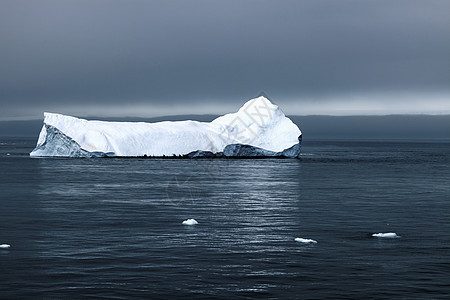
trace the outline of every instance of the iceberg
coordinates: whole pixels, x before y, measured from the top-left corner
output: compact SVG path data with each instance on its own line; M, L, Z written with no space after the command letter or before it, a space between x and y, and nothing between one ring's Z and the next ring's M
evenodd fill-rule
M87 120L55 113L44 113L44 123L35 148L30 154L31 157L181 157L189 158L208 157L278 157L299 158L302 138L302 132L290 119L286 117L279 107L270 102L267 98L262 96L250 100L241 107L238 112L224 115L217 118L210 122L186 121L167 121L151 123L139 122L111 122L92 120Z

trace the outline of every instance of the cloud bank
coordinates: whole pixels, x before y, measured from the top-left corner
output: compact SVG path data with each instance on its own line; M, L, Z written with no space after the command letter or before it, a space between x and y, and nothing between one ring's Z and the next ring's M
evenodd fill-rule
M4 0L0 4L0 99L2 120L41 117L43 111L56 111L70 114L116 116L152 116L184 113L221 113L237 109L245 101L264 91L289 114L328 114L335 115L413 113L450 114L450 2L446 1L311 1L194 1L88 0L74 1L42 0L38 1Z

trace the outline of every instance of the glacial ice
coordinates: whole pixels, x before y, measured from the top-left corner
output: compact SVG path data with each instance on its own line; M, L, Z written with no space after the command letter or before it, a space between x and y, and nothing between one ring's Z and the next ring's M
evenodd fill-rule
M9 244L0 244L0 249L7 249L11 247Z
M185 220L181 223L184 225L196 225L199 223L194 219L188 219L186 220Z
M317 241L312 239L298 238L293 239L297 242L304 243L315 243L313 244L317 243Z
M401 237L396 234L397 233L392 232L388 232L390 233L376 233L372 234L373 237L386 238L398 238Z
M288 118L284 114L279 107L273 104L266 98L262 96L248 101L235 113L227 114L217 118L211 122L183 121L172 122L168 121L152 123L136 122L116 122L92 121L54 113L44 113L44 123L38 139L36 148L29 154L33 157L169 157L179 156L191 158L202 157L287 157L294 158L299 157L302 133L298 127Z

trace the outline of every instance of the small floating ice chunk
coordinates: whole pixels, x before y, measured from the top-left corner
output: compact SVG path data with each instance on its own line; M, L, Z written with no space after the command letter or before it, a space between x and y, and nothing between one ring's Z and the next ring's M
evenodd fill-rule
M397 235L397 234L393 232L388 232L390 233L376 233L372 234L373 237L386 238L399 238L401 237Z
M10 153L6 153L6 156L10 156L11 154Z
M186 220L185 220L181 223L184 225L195 225L199 223L194 219L188 219Z
M12 247L8 244L0 244L0 249L6 249Z
M298 238L293 239L297 242L304 243L315 243L313 244L317 243L317 241L312 239Z

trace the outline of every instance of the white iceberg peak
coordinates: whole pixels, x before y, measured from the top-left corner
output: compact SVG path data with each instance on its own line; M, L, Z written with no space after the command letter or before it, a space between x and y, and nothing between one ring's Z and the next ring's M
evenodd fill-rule
M6 249L12 247L8 244L0 244L0 249Z
M150 156L154 157L173 156L199 157L204 156L272 156L299 157L300 151L301 131L280 109L266 98L262 96L248 101L235 113L231 113L217 118L211 122L183 121L172 122L168 121L152 123L136 122L117 122L91 121L55 113L44 113L44 125L41 131L36 147L29 155L36 157L60 156L71 157L113 156Z
M185 220L181 223L184 225L196 225L199 223L194 219L188 219L186 220Z

